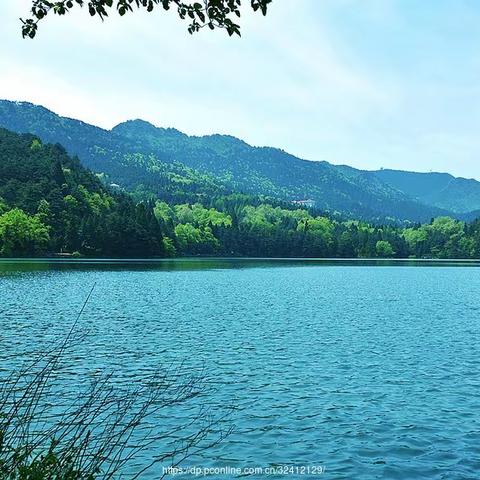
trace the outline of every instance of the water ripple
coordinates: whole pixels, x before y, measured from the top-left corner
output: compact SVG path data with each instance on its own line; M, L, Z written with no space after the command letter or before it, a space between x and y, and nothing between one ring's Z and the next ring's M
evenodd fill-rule
M230 268L224 263L222 267L190 270L134 268L102 269L95 265L78 268L9 269L8 274L0 275L0 332L2 371L12 355L31 351L33 345L46 345L65 334L94 281L98 285L80 324L89 331L88 342L83 343L69 360L72 374L83 372L92 375L103 370L114 370L124 381L152 371L156 364L183 361L187 369L207 368L214 388L202 397L202 403L215 409L233 408L234 433L222 444L189 460L192 465L213 466L325 465L325 478L344 479L477 479L480 471L480 330L479 319L480 277L476 268L308 266L265 265L261 268ZM182 409L172 413L172 421L184 422L190 412ZM159 478L157 471L143 478Z

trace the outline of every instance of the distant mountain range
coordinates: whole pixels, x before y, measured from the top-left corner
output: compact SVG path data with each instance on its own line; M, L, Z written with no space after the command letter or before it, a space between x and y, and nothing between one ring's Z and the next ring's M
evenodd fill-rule
M465 220L478 216L480 208L480 182L455 177L442 173L420 173L391 170L365 171L346 166L337 166L324 161L307 161L272 147L253 147L241 140L227 135L189 136L173 128L160 128L141 120L126 121L108 131L77 120L61 117L43 107L24 102L0 101L0 126L15 132L35 134L45 142L62 144L70 154L77 155L84 165L107 180L139 195L150 194L172 201L199 201L203 198L233 192L240 192L270 196L288 202L303 200L314 200L317 209L347 217L379 222L422 222L441 215L448 215Z
M458 214L466 213L480 209L480 182L473 179L467 179L459 177L455 177L447 173L422 173L384 169L374 172L378 178L384 182L414 198L424 204L434 206L448 210Z

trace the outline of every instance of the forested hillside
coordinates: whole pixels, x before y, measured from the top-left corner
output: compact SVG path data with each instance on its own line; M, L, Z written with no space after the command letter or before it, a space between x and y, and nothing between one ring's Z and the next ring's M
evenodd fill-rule
M257 194L265 194L287 201L303 199L312 199L320 210L341 214L353 218L361 218L376 221L401 221L405 220L424 221L447 212L435 207L431 208L414 201L398 190L380 181L372 173L332 165L324 161L315 162L303 160L278 149L267 147L253 147L239 139L226 135L215 135L200 137L192 137L172 129L159 128L140 120L126 122L114 128L113 132L133 142L137 151L152 151L166 158L177 160L200 171L212 174L231 185L233 190Z
M148 200L137 201L130 195L105 187L99 178L81 166L78 159L69 157L62 146L43 143L31 134L16 134L0 128L0 256L28 256L64 253L81 255L127 257L205 255L285 257L391 257L478 258L480 254L480 222L466 224L448 217L440 217L427 224L406 228L372 225L361 221L341 220L324 214L320 215L271 198L244 194L214 195L199 202L180 203Z
M79 160L70 158L60 145L45 145L37 138L29 134L19 135L0 128L0 255L39 255L51 252L79 252L90 255L110 256L125 256L162 255L164 251L162 235L154 215L152 206L144 203L137 204L126 194L107 191L98 178L81 166Z
M425 204L383 181L374 173L322 162L313 162L300 159L281 150L267 147L253 147L238 139L225 135L214 135L203 137L192 137L170 128L162 129L140 120L126 122L109 131L86 124L80 121L61 117L44 108L23 102L0 101L0 125L17 132L33 133L46 142L60 142L71 155L78 155L83 164L95 172L105 175L107 182L113 182L136 194L136 198L147 198L150 194L169 202L202 202L214 195L237 192L270 196L282 201L312 200L318 209L334 214L381 223L429 221L432 217L450 214L448 210Z
M210 175L197 172L183 164L172 160L166 162L152 151L134 149L131 141L109 131L79 121L58 116L44 108L27 103L0 101L0 126L18 133L31 133L38 136L45 143L58 143L64 146L70 155L79 157L83 165L98 174L102 174L105 183L115 183L142 199L152 195L170 201L200 201L215 194L231 192L229 188L218 179Z

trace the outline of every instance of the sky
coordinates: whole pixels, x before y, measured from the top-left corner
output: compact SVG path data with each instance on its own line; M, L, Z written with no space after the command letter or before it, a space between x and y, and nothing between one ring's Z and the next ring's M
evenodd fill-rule
M46 18L34 40L22 40L19 17L27 17L31 0L0 0L0 98L38 103L60 114L108 128L128 119L141 118L161 127L173 127L192 135L222 133L236 136L253 145L278 147L302 158L369 169L388 168L418 171L443 171L469 178L480 178L480 3L473 0L273 0L266 18L244 6L241 38L229 38L224 31L205 30L192 36L187 33L187 25L172 12L135 13L120 18L115 14L103 23L81 8L62 18Z

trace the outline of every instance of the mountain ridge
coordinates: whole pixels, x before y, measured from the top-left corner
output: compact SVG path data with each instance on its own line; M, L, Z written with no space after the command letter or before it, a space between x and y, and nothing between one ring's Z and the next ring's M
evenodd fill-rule
M387 182L419 200L442 208L446 208L451 210L455 213L464 213L474 210L480 209L480 193L479 182L472 178L456 177L449 173L433 172L417 172L387 169L374 171L375 175Z
M271 196L287 202L306 199L314 200L318 209L334 214L380 222L429 221L432 217L451 214L461 219L471 211L480 210L480 182L473 180L468 185L471 191L464 191L463 180L448 174L453 180L456 188L450 188L447 200L442 200L442 193L430 186L423 192L408 187L408 182L398 180L414 172L361 170L345 165L335 165L325 161L305 160L275 147L253 146L231 135L214 134L203 136L191 136L173 128L158 127L147 121L139 119L123 121L109 130L74 119L60 116L43 107L26 102L0 101L0 126L21 133L31 133L50 143L61 143L71 155L77 155L85 166L132 191L148 192L161 198L175 197L175 201L180 201L182 185L186 185L195 193L191 199L237 191Z

